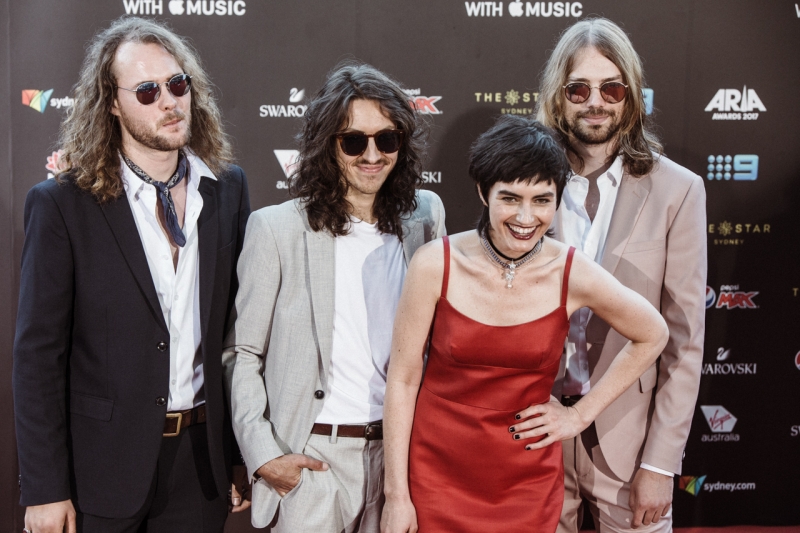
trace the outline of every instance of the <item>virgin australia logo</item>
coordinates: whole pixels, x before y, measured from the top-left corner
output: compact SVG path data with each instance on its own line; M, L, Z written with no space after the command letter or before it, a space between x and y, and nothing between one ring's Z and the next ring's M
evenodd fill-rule
M704 434L701 438L701 442L736 441L740 441L739 435L732 432L737 422L737 418L721 405L711 405L709 406L700 406L706 420L713 435Z

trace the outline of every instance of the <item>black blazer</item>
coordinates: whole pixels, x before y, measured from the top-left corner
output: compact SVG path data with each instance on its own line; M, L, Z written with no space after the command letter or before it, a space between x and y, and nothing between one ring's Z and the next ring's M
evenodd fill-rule
M50 179L33 187L27 196L24 213L25 239L22 257L21 283L14 353L13 383L22 506L29 506L71 499L79 511L106 517L130 517L143 506L153 478L162 438L167 399L169 394L169 336L144 251L126 195L102 206L89 194L77 188L69 175L62 184ZM225 497L229 488L232 435L222 380L221 356L223 340L237 288L235 269L250 211L248 190L243 170L234 166L214 180L202 177L199 188L204 204L198 220L201 331L209 450L215 480L220 496Z

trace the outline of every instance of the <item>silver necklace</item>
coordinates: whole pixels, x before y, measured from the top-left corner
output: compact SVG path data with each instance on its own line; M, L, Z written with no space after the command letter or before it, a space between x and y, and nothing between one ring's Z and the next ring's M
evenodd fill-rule
M498 265L503 269L503 273L506 284L506 288L511 289L515 274L516 269L531 261L540 251L543 245L543 236L531 250L523 256L516 260L505 261L498 256L484 231L480 234L480 238L484 251L490 260Z

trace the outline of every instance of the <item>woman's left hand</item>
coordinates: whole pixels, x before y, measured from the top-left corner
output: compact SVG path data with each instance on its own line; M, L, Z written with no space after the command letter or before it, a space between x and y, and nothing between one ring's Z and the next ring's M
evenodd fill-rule
M530 450L543 448L553 443L575 437L585 429L590 424L583 421L577 406L566 407L553 398L547 403L531 406L518 413L515 417L520 421L509 427L510 438L522 440L545 436L538 442L526 444L526 449Z

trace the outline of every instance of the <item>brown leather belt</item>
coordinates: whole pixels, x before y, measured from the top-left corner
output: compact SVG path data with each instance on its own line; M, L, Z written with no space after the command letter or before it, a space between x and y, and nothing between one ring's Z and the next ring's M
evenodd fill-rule
M205 404L202 404L192 409L180 411L167 412L164 426L163 437L174 437L179 435L181 430L189 426L206 422L206 413Z
M338 425L337 430L337 437L359 438L363 438L369 441L374 440L383 440L382 420L371 423L360 425ZM312 428L311 434L326 436L332 436L333 425L315 423Z
M574 395L570 396L566 395L561 397L561 404L567 407L573 406L584 396L580 395Z

